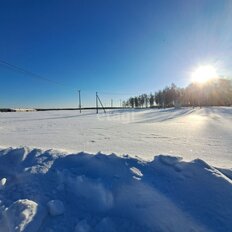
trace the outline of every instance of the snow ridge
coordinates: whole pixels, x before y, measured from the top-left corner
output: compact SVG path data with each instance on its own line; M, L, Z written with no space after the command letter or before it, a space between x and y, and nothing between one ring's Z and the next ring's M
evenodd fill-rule
M231 231L232 225L232 182L230 178L231 170L217 169L198 159L191 162L184 162L180 157L158 156L154 157L153 161L142 161L128 156L122 157L113 154L108 156L100 153L93 155L82 152L77 154L65 154L52 150L31 149L24 147L15 149L11 148L0 150L0 180L1 184L0 193L0 232L20 231L33 232L52 231L56 232L67 231L80 232L97 231L101 232L118 231L172 231L176 232L201 231Z

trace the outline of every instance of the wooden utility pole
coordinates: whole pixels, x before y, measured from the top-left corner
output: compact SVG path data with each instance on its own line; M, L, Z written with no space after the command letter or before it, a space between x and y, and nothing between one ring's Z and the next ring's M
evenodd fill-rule
M98 100L101 106L104 111L105 114L106 112L106 111L99 97L97 91L96 94L96 112L98 115Z
M82 91L78 90L79 96L79 108L81 114L81 92Z
M96 91L96 112L98 115L98 93Z

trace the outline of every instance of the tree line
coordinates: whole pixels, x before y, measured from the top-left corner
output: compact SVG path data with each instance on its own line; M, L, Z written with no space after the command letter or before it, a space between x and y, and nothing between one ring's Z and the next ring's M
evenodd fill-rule
M232 80L228 79L220 78L221 79L212 80L205 83L192 83L184 88L180 88L173 84L164 88L163 90L160 90L154 93L146 94L142 94L138 96L132 97L125 101L123 101L123 106L126 107L138 108L159 107L169 107L190 106L194 107L199 106L232 106Z

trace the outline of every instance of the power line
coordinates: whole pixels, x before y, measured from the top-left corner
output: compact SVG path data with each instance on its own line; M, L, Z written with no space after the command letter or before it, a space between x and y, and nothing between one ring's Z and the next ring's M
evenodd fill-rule
M0 65L9 69L13 71L20 72L18 73L24 74L31 77L35 79L37 79L52 83L54 84L63 86L64 84L61 83L47 78L30 71L29 71L25 69L10 63L0 59Z
M66 86L67 88L67 85L61 82L55 81L51 79L45 77L18 66L10 63L1 59L0 60L0 66L1 66L15 72L17 72L31 78L39 80L44 81L61 86ZM134 93L110 92L101 92L102 95L112 95L125 96L129 96L138 95ZM98 112L98 107L99 109L98 102L99 102L104 110L105 111L104 107L97 93L96 94L96 104L97 114ZM81 106L82 108L81 101L81 92L79 89L79 109L81 113ZM111 100L111 106L113 106L113 100ZM92 91L86 90L83 91L86 92L90 92ZM121 104L121 99L120 101L120 106ZM77 91L75 90L73 89L73 91Z
M0 66L2 66L16 72L23 74L27 76L30 76L31 78L40 80L52 83L58 85L62 86L66 86L65 84L57 81L55 81L43 76L30 71L23 68L10 63L1 59L0 60ZM127 96L131 96L136 95L139 93L134 93L112 92L106 92L104 91L100 93L103 95L110 95ZM84 92L90 92L92 91L84 90Z
M126 92L128 93L116 92L107 92L103 91L105 92L99 92L103 95L115 95L122 96L122 95L126 96L129 95L127 96L131 95L129 96L133 95L137 95L134 93L130 93Z
M137 93L133 92L135 93L129 92L130 93L126 92L128 93L118 92L107 92L103 91L105 92L100 92L102 96L103 95L108 95L123 96L135 96L139 95L138 91ZM154 91L150 91L151 93Z

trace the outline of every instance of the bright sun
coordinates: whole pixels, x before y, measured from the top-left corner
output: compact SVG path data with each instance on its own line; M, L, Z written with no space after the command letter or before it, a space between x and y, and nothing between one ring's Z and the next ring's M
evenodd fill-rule
M217 74L216 70L213 66L209 65L205 65L207 66L201 66L196 69L192 74L192 81L195 82L200 83L204 83L209 81L215 78L217 78Z

